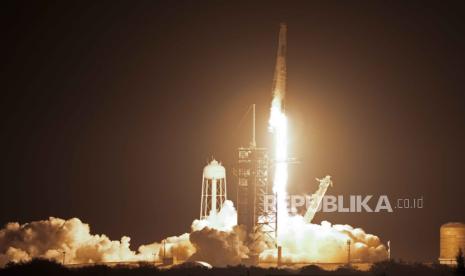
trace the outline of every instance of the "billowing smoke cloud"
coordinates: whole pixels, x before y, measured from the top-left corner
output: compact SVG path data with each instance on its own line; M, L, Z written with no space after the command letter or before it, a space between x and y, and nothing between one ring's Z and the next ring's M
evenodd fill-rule
M365 233L364 229L358 228L354 228L349 225L331 225L331 223L324 221L320 224L306 223L302 216L297 215L288 217L287 225L280 235L280 240L282 248L282 254L283 262L319 262L342 263L347 262L348 255L347 254L348 241L350 241L351 261L357 262L374 262L387 259L387 251L385 247L377 236ZM276 250L269 249L264 251L260 256L261 259L267 261L276 261L277 255Z
M195 253L191 256L189 260L196 261L204 261L216 266L235 265L240 263L241 259L247 257L249 249L245 242L247 239L247 234L242 226L237 226L237 213L232 202L228 200L223 203L223 208L216 214L212 213L209 217L204 220L194 220L191 227L193 232L190 235L190 241L195 248Z
M222 209L217 213L213 213L208 216L205 220L194 220L191 227L193 231L199 231L206 227L212 228L221 231L232 231L237 224L237 214L236 210L232 201L226 200L223 204Z
M55 260L62 263L64 257L67 264L74 264L107 262L160 261L163 256L172 257L178 260L204 261L216 266L234 265L240 263L242 258L246 258L249 253L260 254L260 259L264 261L276 261L277 250L272 245L265 243L260 235L249 237L241 226L237 226L237 213L231 201L226 201L221 211L203 220L194 220L191 227L193 232L167 238L162 241L140 246L137 251L130 250L130 238L125 236L118 240L110 240L107 236L92 234L88 225L75 218L67 220L51 217L47 220L36 221L20 225L19 223L8 223L0 232L0 268L9 262L27 261L37 257ZM284 262L345 262L347 258L347 240L351 240L351 257L353 261L375 261L387 259L387 252L385 247L376 236L365 233L361 228L354 228L348 225L331 225L328 221L320 224L307 224L301 216L290 216L287 221L287 225L280 235Z
M152 252L157 255L156 260L161 260L162 256L170 257L174 257L176 260L181 261L187 260L196 250L190 242L190 236L188 232L179 236L174 236L164 239L162 243L158 252ZM140 253L142 248L146 246L141 246L139 249ZM158 245L160 244L155 244Z
M205 261L215 266L236 265L240 263L242 258L246 258L249 251L248 247L243 243L246 239L246 233L241 226L235 226L232 231L221 231L211 228L206 227L201 230L191 233L190 240L196 249L196 253L191 256L190 260L197 261Z
M168 237L161 242L140 246L137 252L130 249L130 237L123 236L120 241L110 240L107 236L91 234L90 227L77 218L67 220L51 217L47 220L36 221L20 225L16 222L7 224L0 232L0 268L9 262L29 261L33 258L44 258L62 262L64 258L66 264L74 264L108 262L153 261L160 261L163 256L173 257L177 260L188 260L196 251L196 247L190 242L190 234L186 233L179 236ZM235 244L231 241L241 239L235 234L228 233L234 233L233 229L237 222L237 215L232 201L226 201L222 210L217 214L211 216L204 220L194 220L192 227L193 234L207 227L212 232L204 238L204 231L196 236L198 242L197 247L206 260L209 255L209 249L203 245L202 241L214 240L221 236L230 235L231 245ZM240 251L245 250L241 247Z
M130 237L122 237L120 241L113 241L104 235L92 235L88 224L83 223L77 218L67 220L51 217L47 220L36 221L21 225L18 223L8 223L4 228L0 230L0 267L11 261L27 261L34 257L38 257L62 261L64 257L66 262L80 263L99 262L107 262L123 260L136 260L139 258L144 258L143 254L139 256L129 248Z

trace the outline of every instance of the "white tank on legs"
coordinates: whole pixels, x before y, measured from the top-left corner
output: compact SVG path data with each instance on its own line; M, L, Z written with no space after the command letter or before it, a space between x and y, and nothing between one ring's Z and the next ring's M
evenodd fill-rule
M204 219L210 215L215 214L219 212L223 206L224 202L227 198L226 189L226 171L224 167L216 160L212 160L208 165L204 167L202 179L201 209L200 210L200 219Z

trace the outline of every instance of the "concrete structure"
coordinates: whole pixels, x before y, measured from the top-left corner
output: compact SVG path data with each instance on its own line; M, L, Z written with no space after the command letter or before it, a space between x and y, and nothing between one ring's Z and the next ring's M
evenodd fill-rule
M218 162L216 160L212 160L208 165L204 167L202 179L201 205L200 212L200 219L204 219L211 214L215 214L219 212L223 206L224 202L227 198L226 181L226 171L224 167Z
M439 262L442 264L456 265L456 257L460 247L465 255L465 223L452 222L451 223L447 223L441 226L440 231L440 251Z

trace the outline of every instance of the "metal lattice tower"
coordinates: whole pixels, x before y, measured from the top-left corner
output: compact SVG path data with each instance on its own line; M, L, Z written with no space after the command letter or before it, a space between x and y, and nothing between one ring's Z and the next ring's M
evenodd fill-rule
M227 198L226 183L226 172L224 167L214 159L208 165L204 167L202 179L201 205L200 212L200 219L206 219L209 215L218 213L223 206L224 202Z
M262 232L270 243L275 244L276 236L276 210L275 206L268 206L269 208L265 208L268 195L273 197L272 188L272 184L268 178L269 164L268 152L266 148L256 147L255 136L255 105L253 105L253 137L249 147L242 147L238 148L238 162L236 170L236 176L238 177L237 198L238 224L246 227L248 233Z

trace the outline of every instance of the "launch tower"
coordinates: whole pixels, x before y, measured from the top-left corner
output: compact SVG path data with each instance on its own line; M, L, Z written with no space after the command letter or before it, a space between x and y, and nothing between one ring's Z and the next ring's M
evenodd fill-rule
M275 244L276 234L276 227L277 223L276 210L273 205L271 208L265 208L267 203L268 197L273 195L272 188L272 184L268 178L269 163L268 152L266 148L256 146L255 135L255 105L253 105L253 136L249 147L242 147L238 148L238 162L236 170L236 175L238 179L237 198L238 224L246 227L248 233L254 233L259 232L264 233L269 242Z

